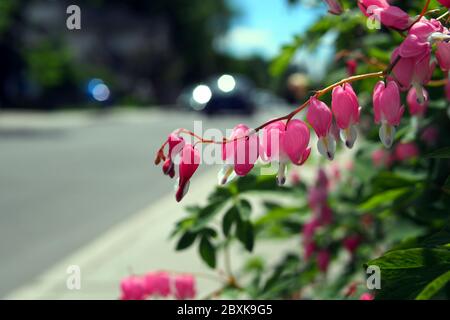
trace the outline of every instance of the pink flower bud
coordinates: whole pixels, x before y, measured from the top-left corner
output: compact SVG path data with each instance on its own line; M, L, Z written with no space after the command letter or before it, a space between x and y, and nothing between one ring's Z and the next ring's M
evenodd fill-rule
M144 288L142 279L136 276L130 276L123 279L122 280L120 284L121 291L121 295L120 299L123 300L142 300L146 297L145 296Z
M340 15L343 13L343 9L339 1L337 0L324 0L328 7L328 12L335 15Z
M170 176L170 178L173 178L175 176L175 172L173 163L170 158L167 158L164 163L162 169L164 174Z
M440 67L443 71L447 71L450 70L450 43L442 41L441 41L437 43L436 57L438 61Z
M406 29L410 24L410 19L407 13L395 6L391 6L386 0L359 0L358 5L361 11L368 17L372 17L380 22L387 27L402 30Z
M357 136L356 129L352 126L359 122L360 110L358 99L352 87L348 82L342 86L338 86L333 89L332 96L332 110L338 126L341 130L341 136L348 148L352 148Z
M409 108L410 114L414 116L423 116L425 113L428 107L429 103L429 98L428 93L424 88L423 91L423 95L425 99L424 103L420 103L419 99L417 96L416 90L413 86L409 91L407 97L407 101Z
M286 165L289 161L296 165L301 165L308 159L311 150L308 146L310 138L309 130L307 126L303 121L295 119L290 121L287 126L281 120L270 124L263 129L262 146L262 157L270 161L278 161L279 165L277 180L280 185L284 184L286 179L285 174Z
M395 159L399 161L406 161L415 158L419 155L419 150L416 144L411 142L412 143L401 143L396 146L395 151Z
M178 187L176 193L176 198L177 202L180 202L187 192L189 188L190 180L193 175L197 169L200 163L200 154L192 145L188 144L183 147L181 154L181 158L179 166L179 176Z
M233 130L228 142L222 145L222 158L225 162L225 166L219 174L219 179L221 184L225 184L229 179L232 169L239 176L245 176L253 169L254 165L258 158L259 154L259 139L257 135L253 133L245 124L238 124Z
M173 157L181 152L185 144L185 142L183 138L177 134L175 133L171 133L173 134L170 134L167 141L168 141L169 149L168 157L173 161Z
M347 74L349 77L355 75L357 68L358 64L356 60L354 59L350 59L346 62Z
M373 95L373 100L375 119L376 124L382 123L379 132L380 138L384 145L389 148L393 144L395 133L395 126L399 125L402 116L404 112L404 107L401 105L399 88L394 81L389 81L387 85L382 81L379 81L375 87Z
M307 115L307 119L310 124L313 128L317 135L319 139L318 144L318 149L321 154L326 157L330 160L334 159L334 155L336 148L336 144L335 140L330 131L332 123L332 115L331 111L326 104L314 97L311 97L308 111Z
M193 276L189 275L181 275L176 277L175 278L175 297L179 300L192 299L194 298L196 294L195 283L195 279Z

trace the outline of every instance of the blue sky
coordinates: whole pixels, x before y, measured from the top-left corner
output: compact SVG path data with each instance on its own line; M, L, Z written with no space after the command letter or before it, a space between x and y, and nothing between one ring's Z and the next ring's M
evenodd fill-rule
M293 35L300 33L323 14L327 11L324 5L315 8L302 5L289 6L286 0L229 0L232 6L236 8L241 12L241 16L234 21L228 33L218 44L220 48L237 56L247 56L253 54L259 54L269 58L275 56L282 45L288 43L292 40Z

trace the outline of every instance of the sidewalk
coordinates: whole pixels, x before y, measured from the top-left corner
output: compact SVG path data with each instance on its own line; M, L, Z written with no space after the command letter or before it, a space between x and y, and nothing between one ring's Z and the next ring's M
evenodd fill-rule
M179 253L174 251L175 242L167 239L173 227L174 223L185 215L184 208L188 204L203 203L216 182L216 174L215 170L210 170L193 179L189 193L181 204L176 203L172 194L165 197L110 230L91 243L72 254L27 285L9 294L5 299L117 299L119 295L119 284L121 279L131 273L141 274L154 270L170 270L182 272L205 273L214 275L214 271L209 270L199 258L196 247ZM285 249L298 245L299 240L290 241L259 243L255 249L256 253L263 256L270 261L276 261ZM81 270L81 290L69 290L66 286L67 275L66 270L70 265L78 265ZM219 288L221 284L214 279L204 278L197 278L198 297L202 297ZM239 267L248 255L238 250L232 252L232 262L235 269ZM223 259L219 255L218 268L223 269Z

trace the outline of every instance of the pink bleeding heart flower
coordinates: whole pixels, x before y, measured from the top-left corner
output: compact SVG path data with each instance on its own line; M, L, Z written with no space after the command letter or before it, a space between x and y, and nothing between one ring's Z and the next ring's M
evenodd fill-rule
M154 295L156 296L165 297L169 296L171 291L170 284L170 277L168 273L160 271L162 272L153 272L147 273L144 277L143 281L144 285L145 293L150 296Z
M436 52L435 54L438 61L440 67L443 71L447 71L450 70L450 43L442 41L437 43L437 47Z
M398 126L404 112L404 108L401 104L400 98L400 94L398 86L395 81L389 81L387 85L382 81L379 81L375 87L373 95L373 102L375 118L375 124L381 124L379 135L382 142L387 148L391 147L393 143L395 135L395 126Z
M410 25L411 21L409 15L398 7L392 6L385 0L359 0L358 5L363 14L380 22L387 27L388 27L400 30L405 30Z
M233 172L238 176L246 176L252 169L259 156L259 139L258 135L251 131L250 128L243 124L238 124L233 130L228 142L222 145L222 159L224 160L225 164L223 168L219 173L219 184L225 184L233 178L232 176Z
M336 142L330 130L332 123L332 112L325 103L319 100L315 97L311 97L307 115L307 119L310 124L313 128L319 138L317 146L320 153L321 154L330 160L334 160L334 155L336 148Z
M279 161L279 167L277 177L278 184L283 185L286 180L286 167L287 163L291 162L296 165L301 165L308 159L311 150L308 146L310 138L309 130L307 126L303 121L296 119L289 121L287 127L283 121L277 121L266 126L263 131L263 137L262 152L269 161Z
M396 146L395 151L395 159L399 161L405 161L418 157L419 153L419 149L415 143L409 142L411 143L401 143Z
M196 296L195 279L193 276L189 275L180 275L176 277L175 278L175 297L179 300L192 299Z
M372 294L368 293L364 293L360 296L359 300L363 300L367 301L374 300L374 296Z
M332 110L337 124L341 130L341 137L348 148L352 148L357 137L357 132L354 125L359 122L360 110L358 99L352 87L349 83L345 83L344 85L335 87L332 92Z
M319 269L322 273L326 273L327 272L330 261L330 254L328 250L324 249L323 249L319 251L317 255L317 265Z
M394 159L390 152L385 150L386 149L378 149L372 152L372 162L375 167L382 167L382 166L386 167L390 167Z
M361 242L361 236L354 234L356 235L351 235L347 237L343 240L343 245L346 250L351 254L353 255L359 246Z
M347 59L346 66L347 70L347 74L349 77L355 75L357 68L358 64L356 60L354 59L349 59L348 61Z
M167 141L169 148L168 154L168 158L164 162L162 170L165 175L169 175L172 179L175 175L174 162L174 157L180 153L185 144L185 143L184 139L180 136L175 132L171 133L168 138Z
M448 8L450 8L450 0L437 0L439 3Z
M178 187L176 193L176 201L180 202L187 192L189 188L190 180L193 175L199 166L200 162L200 155L198 151L190 144L186 144L183 148L181 152L181 157L179 165L179 172Z
M436 64L434 62L430 64L431 54L429 53L419 57L403 58L399 55L399 47L393 53L391 59L391 63L397 61L393 69L394 79L400 86L402 90L406 90L410 88L411 84L416 90L417 97L422 104L425 99L423 92L423 85L426 85L431 79Z
M446 35L443 33L444 29L442 25L439 21L434 19L428 21L426 18L422 18L420 21L415 23L410 29L407 36L400 46L399 49L399 55L404 58L418 57L419 58L423 56L431 53L432 46L433 42L442 40L446 38Z
M343 13L343 9L339 1L337 0L324 0L328 7L328 12L335 15L340 15Z
M423 116L425 113L428 107L429 103L429 98L428 93L424 88L423 93L425 100L423 103L420 103L419 99L417 96L416 90L413 86L409 91L407 97L407 101L409 108L410 114L414 116Z
M142 279L136 276L130 276L121 280L120 286L121 290L121 295L120 299L123 300L143 300L145 297L145 293Z

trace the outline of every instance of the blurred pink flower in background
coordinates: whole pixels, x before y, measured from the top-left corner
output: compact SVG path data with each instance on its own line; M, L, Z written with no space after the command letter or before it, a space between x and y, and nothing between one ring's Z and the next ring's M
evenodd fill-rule
M144 285L142 279L136 276L130 276L123 279L122 280L120 284L121 291L121 295L120 299L123 300L142 300L145 298L145 294Z
M328 250L324 249L322 250L320 250L317 255L317 264L319 269L322 273L326 273L327 272L330 260L330 254Z
M392 164L393 160L393 159L390 152L384 149L378 149L373 151L371 156L372 158L373 165L376 167L388 167Z
M174 281L175 283L175 297L179 300L192 299L195 297L196 293L195 283L195 279L193 276L189 275L178 275L180 276L176 276Z
M425 128L422 133L421 136L421 140L427 144L429 146L433 146L436 144L439 137L439 130L434 126L430 126L426 128Z
M412 142L408 143L401 143L396 146L395 151L395 159L399 161L404 161L409 160L415 158L419 155L419 150L416 144Z
M368 293L364 293L360 296L359 300L366 300L364 301L374 300L374 296L372 294Z

